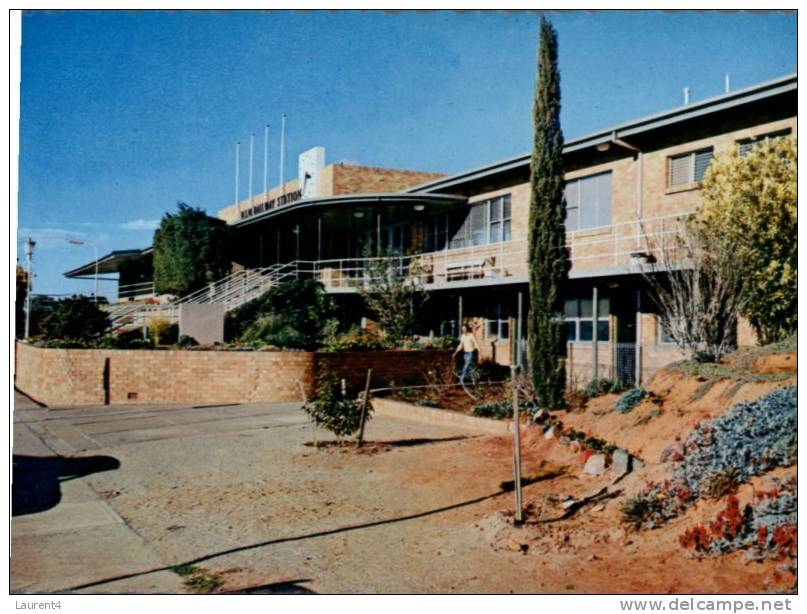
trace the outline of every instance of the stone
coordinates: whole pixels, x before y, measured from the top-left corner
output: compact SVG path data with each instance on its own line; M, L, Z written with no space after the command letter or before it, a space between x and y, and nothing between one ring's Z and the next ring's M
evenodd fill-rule
M543 421L548 417L548 413L546 409L540 408L533 414L532 418L534 423L539 423Z
M624 450L617 448L612 455L612 462L611 466L613 473L619 476L623 475L631 471L631 456Z
M567 436L561 436L558 438L558 442L563 445L568 445L571 443L571 439Z
M583 472L589 475L600 475L605 471L606 457L604 454L595 454L588 459L584 467Z
M574 506L578 503L575 499L570 498L570 499L563 501L561 505L562 505L563 509L567 510Z
M631 467L633 471L637 471L643 468L644 464L644 463L637 458L635 457L631 457Z
M556 437L557 435L557 427L553 425L546 430L544 434L545 439L552 439Z
M525 543L522 543L515 539L510 539L508 543L508 549L515 552L521 552L526 553L529 548L529 545Z

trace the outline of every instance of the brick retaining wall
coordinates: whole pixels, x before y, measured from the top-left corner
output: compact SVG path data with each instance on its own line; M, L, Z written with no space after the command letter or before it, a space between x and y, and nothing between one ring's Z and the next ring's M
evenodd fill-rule
M145 403L212 403L298 401L300 397L298 381L302 381L310 395L316 373L325 367L347 380L352 389L363 389L368 366L374 368L373 387L422 383L422 373L437 361L449 361L450 351L405 351L328 353L306 352L259 352L163 350L110 350L38 348L24 343L16 343L15 386L34 399L49 406L66 406Z

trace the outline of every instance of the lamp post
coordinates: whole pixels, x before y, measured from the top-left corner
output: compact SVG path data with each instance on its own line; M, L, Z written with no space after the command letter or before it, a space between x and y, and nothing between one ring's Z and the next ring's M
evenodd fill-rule
M30 335L31 305L32 273L32 257L36 243L28 236L24 246L24 249L27 261L26 299L26 304L25 335L25 339L29 339Z
M89 244L84 241L85 240L68 239L68 243L75 245L92 245L94 252L94 301L97 305L98 299L98 278L99 272L98 253L97 244L93 243Z

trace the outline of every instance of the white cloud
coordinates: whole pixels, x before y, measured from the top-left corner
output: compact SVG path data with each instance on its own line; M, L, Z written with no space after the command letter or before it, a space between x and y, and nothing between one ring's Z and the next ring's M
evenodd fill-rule
M155 230L159 226L160 222L159 220L154 220L136 219L124 223L120 225L120 228L126 230Z

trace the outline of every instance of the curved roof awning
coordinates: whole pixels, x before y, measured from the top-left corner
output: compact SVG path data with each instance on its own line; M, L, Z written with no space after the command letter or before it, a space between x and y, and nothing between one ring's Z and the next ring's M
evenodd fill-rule
M253 224L279 220L287 216L326 211L333 213L343 212L348 215L357 208L375 208L382 207L389 208L410 209L414 210L416 206L423 206L432 211L444 210L467 202L467 198L463 196L440 194L416 193L379 193L377 194L366 194L335 196L303 200L273 208L240 220L232 225L237 228L242 228Z
M152 247L142 249L124 250L116 250L99 258L97 262L97 272L101 274L118 273L122 263L138 259L152 251ZM64 276L70 278L77 278L94 277L96 270L96 260L90 262L64 273Z

